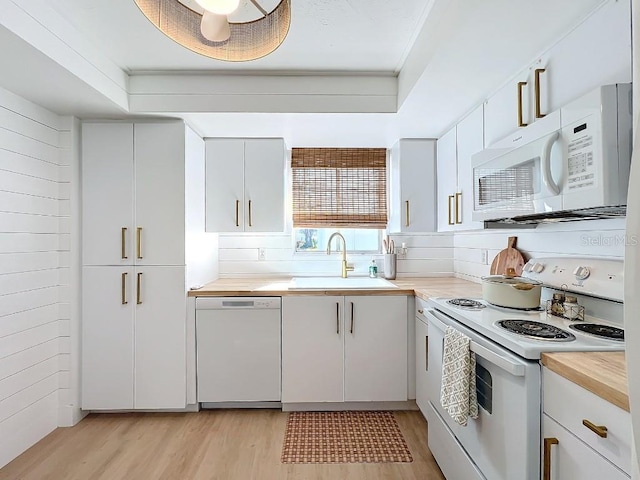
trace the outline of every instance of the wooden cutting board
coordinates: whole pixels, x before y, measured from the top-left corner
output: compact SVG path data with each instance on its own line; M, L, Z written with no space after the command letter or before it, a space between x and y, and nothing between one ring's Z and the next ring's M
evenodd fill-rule
M516 247L517 237L509 237L507 248L500 251L493 261L490 268L490 275L504 275L508 268L514 268L517 276L521 276L524 265L526 262L524 257L520 251Z

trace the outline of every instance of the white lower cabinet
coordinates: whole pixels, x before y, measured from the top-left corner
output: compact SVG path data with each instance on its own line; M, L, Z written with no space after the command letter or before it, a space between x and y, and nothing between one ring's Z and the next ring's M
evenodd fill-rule
M185 322L186 300L184 293L185 268L172 266L144 267L91 266L83 268L83 329L82 408L86 410L153 409L185 408L186 404L186 345Z
M407 401L407 296L291 296L283 297L282 314L282 403L393 401Z
M416 402L422 414L426 417L429 402L428 369L428 325L425 318L423 321L421 313L417 313L415 321L416 361Z
M542 451L544 480L604 479L611 480L629 480L631 469L631 437L630 414L589 391L544 367L543 372L543 442Z

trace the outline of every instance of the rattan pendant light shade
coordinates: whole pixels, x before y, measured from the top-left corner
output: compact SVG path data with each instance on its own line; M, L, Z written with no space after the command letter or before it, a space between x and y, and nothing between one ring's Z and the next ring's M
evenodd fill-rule
M291 18L290 0L281 0L274 10L268 13L263 17L246 23L230 23L231 34L229 39L223 42L212 42L203 37L200 27L202 18L201 14L187 7L177 0L134 0L142 12L160 31L183 46L199 54L220 60L236 62L254 60L265 56L276 50L283 42L289 30Z

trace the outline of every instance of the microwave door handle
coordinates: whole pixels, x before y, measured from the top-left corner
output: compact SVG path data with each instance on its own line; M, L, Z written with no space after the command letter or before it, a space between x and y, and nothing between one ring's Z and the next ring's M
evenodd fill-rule
M555 195L560 195L560 189L553 179L551 172L551 150L554 144L559 138L559 133L555 131L546 141L542 149L541 162L541 166L543 181L547 189Z

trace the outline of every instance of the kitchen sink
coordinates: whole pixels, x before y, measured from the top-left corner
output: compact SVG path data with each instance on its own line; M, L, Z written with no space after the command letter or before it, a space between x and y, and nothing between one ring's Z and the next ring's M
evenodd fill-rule
M347 278L335 277L294 277L291 281L288 287L291 290L347 289L393 289L398 287L392 283L384 279L379 278L361 277L351 277Z

